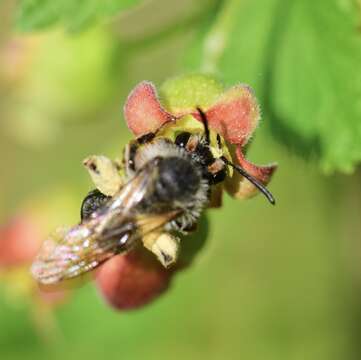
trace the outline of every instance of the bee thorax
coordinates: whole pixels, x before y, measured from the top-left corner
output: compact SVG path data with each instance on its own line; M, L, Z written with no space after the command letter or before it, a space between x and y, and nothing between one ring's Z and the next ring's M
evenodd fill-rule
M168 157L161 160L159 164L159 180L156 185L155 191L155 195L160 202L178 201L181 202L189 201L197 191L200 185L201 180L201 176L192 163L192 162L187 159L176 157Z

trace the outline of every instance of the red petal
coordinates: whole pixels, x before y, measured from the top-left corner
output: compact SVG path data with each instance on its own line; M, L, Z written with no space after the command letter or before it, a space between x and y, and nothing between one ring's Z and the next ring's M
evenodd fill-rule
M251 175L253 176L265 185L267 185L271 179L271 177L273 173L277 168L277 164L272 164L264 166L261 166L255 165L246 160L242 151L241 147L237 147L236 150L236 155L239 165L244 169Z
M123 255L119 255L114 257L108 261L97 271L96 278L97 285L107 302L116 309L121 310L134 309L145 305L154 300L163 292L168 288L173 272L164 268L156 259L153 254L144 249L138 249Z
M245 145L251 136L258 124L260 117L260 112L257 100L253 93L252 89L246 85L239 85L231 88L221 95L217 101L213 106L206 110L206 114L210 128L214 130L221 135L228 142L234 144ZM195 113L192 115L199 119L199 114Z
M128 97L128 98L124 107L124 113L127 125L134 135L140 136L150 132L155 132L165 123L174 120L174 117L162 107L157 96L156 90L153 84L149 82L143 81L135 87Z
M269 183L274 172L277 168L277 164L272 164L264 166L259 166L252 163L245 159L244 155L240 146L236 147L236 157L240 166L263 184L266 185ZM240 199L244 199L252 197L256 195L259 191L255 186L237 172L233 172L232 178L226 180L226 188L229 193L233 196Z

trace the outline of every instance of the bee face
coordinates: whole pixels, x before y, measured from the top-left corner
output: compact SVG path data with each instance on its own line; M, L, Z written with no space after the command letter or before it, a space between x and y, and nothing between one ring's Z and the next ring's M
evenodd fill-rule
M173 160L167 160L167 169L169 175L174 174L178 181L184 179L186 183L192 184L194 180L195 172L199 175L211 185L223 181L227 173L227 167L225 163L213 156L210 145L205 140L201 134L192 134L188 132L183 132L178 135L173 144L169 139L158 137L148 143L141 143L133 142L128 145L128 150L125 152L128 156L125 161L129 173L142 167L147 161L156 156L167 158L173 157ZM185 158L186 162L177 161L176 158L180 159Z

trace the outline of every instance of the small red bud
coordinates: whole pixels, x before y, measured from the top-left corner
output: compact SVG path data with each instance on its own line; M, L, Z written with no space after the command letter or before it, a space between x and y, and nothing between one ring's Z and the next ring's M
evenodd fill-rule
M170 283L173 271L165 269L154 256L146 250L141 248L138 248L124 255L119 255L112 258L105 263L96 273L96 283L101 293L107 302L113 307L118 310L128 310L137 308L145 305L154 300L167 289Z
M0 227L0 267L9 267L22 265L30 262L37 253L41 239L41 233L39 229L32 219L23 214L19 214L4 225Z

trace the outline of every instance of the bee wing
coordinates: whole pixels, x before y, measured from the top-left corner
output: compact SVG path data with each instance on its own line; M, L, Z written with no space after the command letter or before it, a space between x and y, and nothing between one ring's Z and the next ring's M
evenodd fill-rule
M71 228L60 228L44 242L31 268L32 274L37 281L43 284L54 284L66 279L73 278L92 270L114 255L127 250L142 236L161 227L179 215L179 211L172 211L162 214L151 215L137 214L135 207L153 187L155 179L154 173L156 166L149 164L136 175L103 207L91 215L89 219Z

